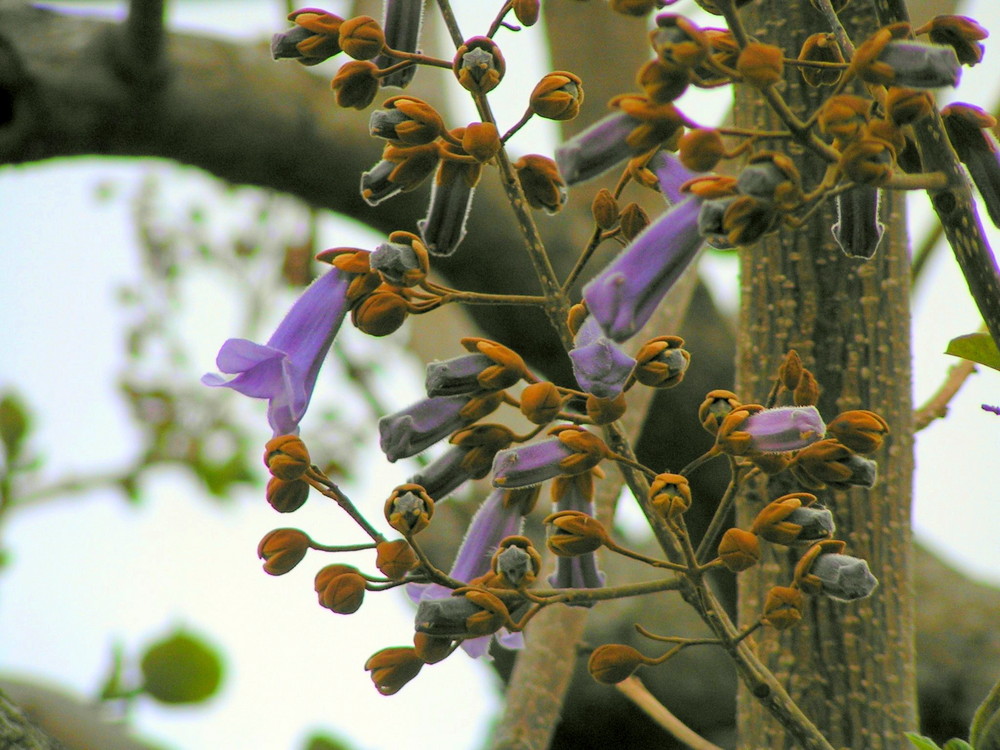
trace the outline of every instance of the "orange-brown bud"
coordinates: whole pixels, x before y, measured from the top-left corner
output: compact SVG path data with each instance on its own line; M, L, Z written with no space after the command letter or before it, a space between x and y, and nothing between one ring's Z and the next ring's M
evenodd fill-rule
M368 16L359 16L345 20L339 27L339 44L345 53L356 60L363 61L371 60L380 53L385 43L384 34L380 24L375 19Z
M787 629L794 626L801 620L804 603L803 593L795 587L774 586L769 590L765 600L763 611L765 623L779 630Z
M801 542L813 543L820 538L827 538L833 534L832 517L829 525L824 525L821 518L820 523L807 526L813 519L794 514L799 508L809 508L816 503L816 496L809 493L800 492L788 494L774 500L759 511L750 528L750 532L775 544L788 545ZM807 538L803 539L804 528Z
M726 210L723 219L723 229L730 245L751 245L768 233L777 229L782 216L771 201L758 199L751 196L742 196L735 199Z
M663 144L682 131L684 121L682 116L673 104L660 104L644 96L625 94L614 98L608 103L612 107L620 110L641 123L626 137L626 142L633 153L641 153Z
M619 210L617 202L610 191L606 188L601 188L594 197L591 208L595 222L602 230L609 230L617 226L619 218Z
M789 454L781 453L763 453L754 455L748 456L749 460L762 471L769 475L773 475L785 470L791 462L792 458Z
M715 129L700 128L686 132L680 139L678 147L678 155L682 164L693 171L703 172L713 170L725 154L725 146L719 131Z
M528 204L533 208L545 210L548 214L555 214L564 206L567 196L566 184L554 160L540 154L529 154L518 159L513 165Z
M490 358L496 365L487 368L479 375L478 380L480 387L490 390L500 390L510 387L528 375L526 366L522 358L511 349L497 342L488 339L476 337L465 337L460 340L460 344L471 353L480 353Z
M884 436L890 432L887 422L877 413L866 410L851 410L840 414L828 424L828 432L841 443L857 453L866 454L873 452L881 446Z
M658 104L664 104L672 102L681 96L687 88L691 79L690 69L672 62L664 61L659 58L654 58L642 66L636 76L636 81L650 100Z
M726 417L736 408L740 405L740 401L732 391L717 389L709 392L699 407L698 416L703 427L712 435L717 435L719 428Z
M581 427L571 426L562 426L551 429L549 434L555 435L562 442L573 450L574 454L563 459L559 463L559 468L566 474L575 474L588 471L599 464L609 453L607 446L598 436Z
M851 95L840 95L829 98L821 107L818 119L818 123L821 131L844 140L849 140L855 137L869 119L873 104L873 100Z
M846 178L859 184L877 186L884 184L892 177L895 160L895 149L885 140L869 137L863 137L849 145L842 153L839 166Z
M363 602L365 591L366 581L354 567L340 564L333 564L323 568L316 574L314 587L321 606L339 614L352 614L360 608Z
M701 177L694 178L682 184L681 191L685 193L689 193L703 200L709 200L729 197L737 194L737 181L734 177L719 175L708 175Z
M690 354L683 348L684 340L677 336L659 336L644 343L635 356L636 362L633 375L638 382L648 387L663 388L671 388L679 384L683 379L690 361Z
M300 479L292 480L284 480L277 477L272 477L267 484L266 493L267 502L278 512L287 513L296 511L305 503L309 495L310 485L305 481Z
M376 545L376 567L387 577L394 580L401 580L407 573L419 566L419 561L414 551L405 540L382 541Z
M582 302L572 305L567 316L567 325L571 333L575 336L583 322L589 314L585 302Z
M457 431L450 437L449 442L466 450L465 456L461 459L461 467L472 479L481 479L490 472L496 453L509 447L515 437L513 431L501 424L484 424L480 423Z
M744 47L737 60L736 65L737 70L746 82L759 88L764 88L780 81L783 75L783 51L777 46L752 42Z
M599 398L589 394L586 401L586 413L595 425L609 424L620 418L625 412L627 407L624 393L620 393L615 399Z
M434 512L434 502L421 485L409 483L396 487L389 496L384 506L384 514L390 526L405 536L417 534L428 526Z
M797 385L793 390L793 400L795 404L801 406L817 404L819 399L820 387L814 375L810 370L803 368Z
M622 211L619 218L621 231L622 235L626 241L630 242L648 225L650 221L648 216L644 209L636 203L632 202L627 205Z
M353 325L360 330L372 336L379 337L389 335L400 328L408 315L408 307L405 299L398 293L383 287L384 291L376 291L366 297L352 309L351 316Z
M366 109L373 101L379 90L379 82L376 76L378 69L374 63L367 61L352 61L344 64L331 81L331 87L335 94L337 105L343 108Z
M407 95L399 95L385 100L382 105L385 109L385 117L373 115L371 123L372 136L387 137L407 145L424 145L432 143L445 131L445 126L440 114L430 104L419 98ZM383 118L391 122L391 127L382 128L379 123ZM405 116L400 123L400 113Z
M486 94L497 86L505 74L505 61L496 44L487 37L478 36L467 40L457 51L453 61L453 71L462 87L474 93Z
M889 43L894 40L906 38L909 34L910 28L909 23L901 22L882 27L864 42L857 47L851 62L851 70L859 77L866 82L888 86L892 84L896 77L896 72L889 63L882 62L879 58Z
M277 576L282 575L292 570L305 556L311 545L311 540L308 535L300 530L291 528L282 528L271 531L262 538L257 549L258 557L264 561L263 570L270 575Z
M454 642L450 638L434 636L420 632L416 632L413 639L415 652L419 659L426 664L434 664L443 660L454 651Z
M604 545L609 539L607 532L601 523L588 514L578 511L567 510L555 513L544 519L543 523L549 524L553 527L547 539L547 545L554 554L563 557L574 557L592 552Z
M283 435L270 439L265 445L264 462L273 476L289 481L301 478L311 465L309 453L303 441L297 435Z
M621 682L630 676L646 659L642 654L632 647L624 644L604 644L593 651L588 661L588 670L593 678L598 682L605 684L615 684Z
M544 425L556 418L562 407L563 399L556 386L550 382L542 382L529 385L521 392L520 410L525 417L535 424Z
M623 15L638 16L642 16L652 11L658 4L656 0L611 0L610 5L612 10Z
M656 28L650 32L651 45L661 60L688 68L693 68L702 64L712 50L708 34L685 17L677 14L663 13L656 16Z
M380 694L388 696L397 693L404 685L417 676L425 662L417 656L415 649L410 647L392 647L378 651L367 660L364 666L365 670L370 672L373 683Z
M794 391L798 387L804 368L800 357L795 349L789 349L783 359L778 372L778 378L784 388L790 391Z
M576 117L584 100L582 81L573 73L565 71L555 71L544 76L533 89L529 99L529 104L534 113L544 118L560 121L570 120Z
M760 545L759 538L753 533L737 528L730 528L724 534L719 544L718 554L727 568L734 572L740 572L756 565L760 558Z
M833 34L829 33L817 33L810 36L805 40L798 56L799 62L840 63L844 63L844 58L841 50ZM816 67L802 66L798 68L804 81L810 86L833 85L838 81L843 73L843 69L832 67Z
M902 126L913 123L930 115L935 106L933 95L927 91L898 87L890 87L887 92L886 103L887 115L895 125Z
M692 496L688 480L682 475L667 473L661 473L656 476L650 486L649 498L652 505L662 516L671 521L675 520L690 508L692 500Z
M541 556L527 537L517 535L504 538L499 545L491 560L491 571L496 574L502 586L514 588L531 585L536 579L541 569L542 563Z
M480 162L487 162L497 154L502 146L496 125L489 122L479 122L467 124L462 137L462 148L471 156Z
M513 0L512 5L512 9L519 23L527 27L534 25L537 21L539 17L540 7L540 0Z

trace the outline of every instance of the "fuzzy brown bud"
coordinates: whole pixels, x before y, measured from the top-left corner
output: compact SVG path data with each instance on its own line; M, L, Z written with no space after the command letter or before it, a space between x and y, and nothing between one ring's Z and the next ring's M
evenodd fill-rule
M588 395L586 402L586 413L593 423L599 425L609 424L620 418L625 412L627 407L624 393L620 393L616 398L610 399Z
M889 427L886 421L877 413L866 410L850 410L840 414L828 424L828 432L841 443L857 453L866 454L873 452L881 446L884 436L889 433Z
M371 60L381 52L385 42L384 34L380 25L375 19L368 16L359 16L345 20L339 27L339 43L345 53L356 60L363 61Z
M303 441L297 435L282 435L271 439L265 445L264 462L273 476L286 480L293 480L301 478L310 467L311 463L308 451Z
M363 603L366 581L353 566L335 564L324 567L316 574L314 587L321 606L339 614L352 614L358 610Z
M486 94L499 84L505 72L505 61L496 44L490 38L480 36L468 40L457 50L453 63L453 71L462 87L474 93Z
M559 121L569 120L576 117L584 100L584 93L581 79L569 71L555 71L544 76L534 88L529 98L529 104L534 113L543 118Z
M810 36L805 40L798 56L799 62L844 63L843 54L833 34L829 33L817 33ZM804 81L809 85L815 87L837 83L844 71L834 67L820 67L800 66L799 71Z
M434 512L434 501L425 491L423 487L417 484L410 483L401 485L395 488L386 501L384 508L384 514L390 526L405 536L417 534L428 526Z
M770 589L766 597L763 612L765 623L779 630L784 630L794 626L801 620L804 603L804 598L801 591L793 587L775 586Z
M380 694L388 696L397 693L404 685L417 676L424 663L417 655L415 649L410 647L393 647L380 650L368 658L364 666L365 670L370 672L372 681Z
M382 541L376 545L376 566L385 576L394 580L401 580L407 573L419 566L419 561L414 551L405 540Z
M615 684L621 682L630 676L638 667L645 662L645 657L633 647L622 644L604 644L593 651L588 661L588 670L593 678L598 682L605 684Z
M610 191L606 188L601 188L594 197L591 208L595 223L603 230L609 230L618 225L619 215L619 210L617 202Z
M269 481L266 488L266 500L277 512L286 513L297 511L306 502L311 486L305 481L300 479L290 480L284 480L273 476Z
M520 402L520 412L534 424L543 425L555 419L562 407L562 397L555 385L550 382L542 382L529 385L522 391Z
M262 538L257 549L258 557L264 561L263 570L270 575L277 576L282 575L292 570L305 556L310 547L311 543L310 537L300 530L291 528L284 528L271 531Z
M566 184L559 171L555 161L548 157L536 154L529 154L518 159L513 165L528 204L533 208L545 210L548 214L556 214L563 206L567 198Z
M337 105L343 108L366 109L373 101L379 90L379 82L376 76L378 69L374 63L367 61L351 61L343 65L331 81L331 87L335 94Z
M649 495L650 501L653 506L662 516L671 521L675 520L690 508L692 497L688 479L680 474L662 473L656 476L650 486Z
M650 221L648 216L644 209L636 203L632 202L627 205L622 211L620 217L620 227L622 235L626 241L630 242L648 225Z
M608 534L602 524L591 516L579 511L568 510L555 513L545 518L543 523L550 524L553 528L547 539L547 545L554 554L563 557L574 557L592 552L604 545L608 538Z
M352 322L354 326L368 335L379 337L389 335L400 328L408 315L408 307L405 299L396 292L387 289L383 291L376 291L366 297L352 309L351 314Z
M783 58L784 54L780 47L772 45L751 42L744 47L737 60L736 65L737 70L746 82L759 88L765 88L780 81L783 75Z
M724 533L718 547L718 554L727 568L734 572L740 572L756 565L760 558L760 545L759 538L753 533L737 528L731 528Z
M702 172L713 170L725 154L725 146L718 130L714 129L698 128L687 132L681 137L678 146L678 155L682 164L693 171Z

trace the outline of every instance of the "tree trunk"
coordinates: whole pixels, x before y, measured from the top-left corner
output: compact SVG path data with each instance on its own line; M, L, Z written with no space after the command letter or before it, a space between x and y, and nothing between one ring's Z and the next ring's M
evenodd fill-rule
M737 360L739 397L752 403L765 399L783 355L794 347L822 386L818 407L827 422L845 409L870 409L884 415L893 431L877 455L880 478L874 490L816 492L835 515L838 539L846 541L848 553L866 559L881 584L872 597L848 604L821 597L809 597L801 624L788 631L763 630L756 641L760 656L779 677L794 700L837 748L900 748L904 731L916 729L915 673L910 516L912 445L908 271L903 200L889 199L881 207L887 234L870 262L846 257L833 242L834 205L824 206L810 223L795 231L785 230L741 252L742 297ZM805 0L762 0L743 16L749 33L762 42L778 44L793 58L807 35L823 30L823 17ZM739 622L750 622L759 615L769 587L788 584L800 553L765 544L761 565L739 576ZM744 689L739 698L739 733L742 748L791 748L792 742ZM738 502L738 523L745 528L765 502L798 488L785 473L750 486ZM742 127L782 128L781 124L750 87L738 87L736 121ZM829 90L807 88L795 69L788 69L782 94L803 119L816 108ZM841 19L859 42L877 27L871 3L854 1ZM807 187L817 184L823 165L794 147L790 155L795 158ZM778 140L767 147L788 151Z

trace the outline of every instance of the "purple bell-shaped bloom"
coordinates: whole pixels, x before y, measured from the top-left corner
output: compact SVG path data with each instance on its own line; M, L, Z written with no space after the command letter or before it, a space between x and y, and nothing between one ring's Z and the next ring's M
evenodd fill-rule
M202 382L206 385L228 387L250 397L268 399L268 420L275 436L298 433L298 426L308 407L321 365L349 308L347 290L354 275L334 268L316 280L304 291L264 346L245 339L229 339L221 346L216 362L220 372L236 376L228 381L214 373L203 375Z
M417 52L423 17L423 0L386 0L383 27L386 45L392 49L412 53ZM381 87L393 86L405 88L413 78L417 69L417 65L411 65L383 76L380 80ZM381 53L373 61L381 70L400 62L395 58Z
M573 449L559 438L554 438L497 452L493 465L493 487L508 489L530 487L564 473L559 463L574 454Z
M468 582L489 572L492 556L504 537L521 534L525 507L521 502L512 502L512 493L498 488L486 498L472 518L449 574L453 578L459 581ZM408 595L419 605L424 605L422 618L418 613L418 619L428 620L438 616L447 618L448 612L440 607L428 607L423 603L439 600L446 600L451 597L452 590L438 584L410 584L407 588ZM462 647L473 658L488 657L489 642L494 635L463 640ZM520 634L502 630L495 636L500 644L508 648L519 648L524 644ZM439 630L449 628L448 622L436 623ZM447 637L460 637L460 633L453 632ZM459 611L458 616L465 619Z
M823 438L827 428L815 406L795 406L766 409L750 416L743 422L739 429L749 434L751 439L751 450L758 452L783 452L801 449Z
M622 391L637 361L624 352L612 341L604 335L597 320L592 316L587 318L581 326L574 340L575 347L569 353L575 377L581 389L599 398L616 398Z
M491 412L499 405L501 399L493 395L468 394L455 396L426 398L394 414L383 417L379 420L380 446L390 462L415 455L462 427Z
M620 343L630 338L647 322L668 291L697 255L704 242L698 226L700 202L691 196L673 207L648 226L599 274L584 287L583 296L591 315L597 319L608 338Z
M869 259L874 256L883 236L885 229L878 216L881 193L878 188L861 185L853 188L836 196L838 220L832 227L833 236L841 250L849 257Z
M571 185L586 181L603 173L632 156L632 150L626 141L627 136L642 122L622 112L616 112L607 116L575 135L557 148L555 154L555 160L567 185Z

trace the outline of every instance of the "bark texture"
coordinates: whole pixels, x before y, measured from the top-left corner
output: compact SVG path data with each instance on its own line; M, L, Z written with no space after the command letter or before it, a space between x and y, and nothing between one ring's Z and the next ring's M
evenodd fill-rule
M872 597L849 605L823 597L809 597L801 626L782 633L766 629L756 640L760 656L779 676L793 698L835 747L879 749L901 747L902 732L917 726L916 710L910 516L912 447L908 273L905 227L901 201L886 201L882 218L888 229L876 256L870 262L846 257L834 243L830 228L837 219L829 205L802 229L782 232L741 252L741 321L738 339L738 394L749 402L764 399L786 350L795 348L818 379L822 390L818 406L827 422L845 409L871 409L885 416L893 432L877 455L880 479L874 490L818 491L819 499L834 511L838 538L847 542L849 554L865 558L881 584ZM763 0L744 16L748 32L761 41L779 45L794 57L806 36L822 29L822 16L806 1ZM739 621L748 622L759 615L769 587L788 584L798 553L765 544L762 563L739 577ZM744 690L739 699L739 734L743 748L790 748L791 741ZM759 482L739 500L739 525L748 524L764 503L799 487L780 474L774 480ZM780 127L775 117L745 86L738 94L737 124L746 127ZM824 90L808 89L795 71L790 71L782 92L798 115L805 117L820 103ZM863 39L876 25L870 2L852 2L842 20ZM792 148L807 186L816 184L822 166L818 159Z

